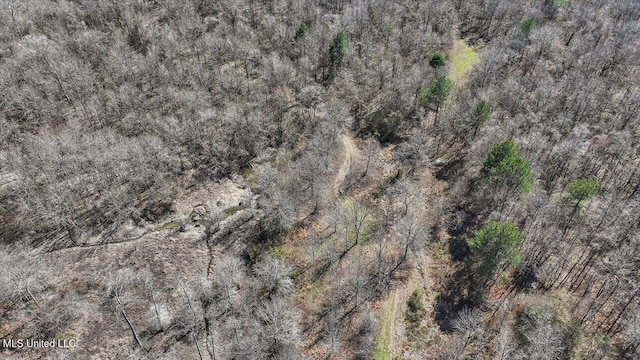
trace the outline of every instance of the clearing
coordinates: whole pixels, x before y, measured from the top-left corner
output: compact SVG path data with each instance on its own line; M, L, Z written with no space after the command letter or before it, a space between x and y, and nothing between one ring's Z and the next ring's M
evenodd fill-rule
M382 316L380 317L375 349L373 355L373 360L391 360L393 353L393 338L395 334L394 327L395 329L396 315L398 308L398 290L393 290L383 308Z
M466 40L461 39L455 41L452 48L447 55L448 59L451 64L450 73L449 75L451 79L459 85L465 80L466 73L470 70L479 62L479 58L475 50L467 44Z

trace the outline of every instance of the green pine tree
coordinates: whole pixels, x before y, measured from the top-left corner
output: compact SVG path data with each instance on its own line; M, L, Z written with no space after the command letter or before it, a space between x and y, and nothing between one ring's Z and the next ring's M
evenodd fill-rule
M333 41L329 49L328 56L328 70L326 75L325 80L329 82L333 81L342 65L344 57L346 53L347 48L346 43L346 37L342 31L335 36Z
M598 192L598 186L596 181L592 179L586 179L582 178L580 179L576 179L570 182L567 189L571 197L578 202L589 199Z
M470 117L471 126L474 131L474 137L476 136L478 129L490 120L491 114L491 109L489 105L486 101L481 101L473 110Z
M473 255L473 262L476 266L476 270L479 275L489 280L493 280L500 270L505 267L510 267L515 265L520 261L519 248L522 242L523 238L522 234L518 228L509 222L503 223L492 221L480 230L476 231L472 238L467 239L467 243L470 248Z
M437 124L438 112L448 99L453 89L453 81L444 75L438 75L436 79L426 88L421 91L418 98L420 105L429 107L436 112L436 116L435 120Z
M407 306L406 319L409 323L409 325L415 327L419 325L422 320L425 316L426 312L424 306L421 293L419 289L415 289L409 298L407 302Z
M523 193L529 192L532 188L533 175L528 164L523 158L519 156L519 151L512 141L508 140L494 146L484 160L481 172L481 177L501 186L505 186L511 189L517 190Z
M305 37L309 30L309 28L307 24L303 22L304 23L301 23L296 32L294 38L296 40L298 40L304 37Z
M523 34L527 37L532 33L535 27L535 22L536 24L535 18L531 17L528 17L521 22L520 28Z
M568 184L567 189L569 195L568 200L574 203L574 207L572 212L572 216L576 214L580 209L584 201L588 200L597 193L598 189L598 185L596 180L583 178L579 178L572 181Z
M426 105L433 106L436 111L443 105L448 98L451 93L453 89L453 82L449 78L444 75L439 75L428 87L423 89L418 98Z
M434 68L440 68L445 66L446 64L445 58L443 54L441 53L435 53L431 58L429 62L429 65Z

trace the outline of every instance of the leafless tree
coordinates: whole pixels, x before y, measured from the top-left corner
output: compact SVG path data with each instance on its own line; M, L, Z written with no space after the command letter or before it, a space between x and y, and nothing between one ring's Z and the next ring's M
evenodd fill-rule
M503 327L498 334L497 339L497 345L494 357L492 357L496 360L504 360L513 358L514 353L517 349L517 345L513 339L510 329L507 327Z
M401 218L396 227L397 239L400 246L399 253L400 251L399 259L396 265L392 271L396 269L406 261L410 251L417 251L425 247L426 247L429 237L427 230L422 222L413 216L409 215Z
M124 319L128 327L131 332L137 346L138 347L144 350L144 346L140 337L129 317L127 315L125 307L128 299L126 296L134 285L135 275L130 269L123 269L109 275L108 283L109 296L113 299L117 318L120 316Z
M342 224L344 228L345 250L347 250L357 245L362 238L367 236L368 229L372 220L372 214L369 208L355 200L349 199L344 202L344 209L341 213L342 217Z
M0 283L2 287L0 300L5 301L13 300L19 298L28 301L32 301L37 305L39 305L37 294L45 289L45 279L47 262L40 259L36 259L36 255L25 252L15 251L9 252L1 248L0 253Z
M272 255L266 255L268 256L253 267L253 271L260 287L264 289L271 297L281 297L290 294L293 289L293 281L291 277L292 269L285 261Z
M257 319L262 324L258 329L258 337L264 345L267 354L279 357L284 354L284 358L291 358L293 350L299 346L301 341L296 316L287 301L281 298L276 298L265 303L259 304L256 310Z
M559 359L564 350L564 344L563 346L562 336L559 331L548 324L537 328L531 333L527 335L527 340L529 343L529 356L531 359L544 360L550 360Z
M482 319L482 312L477 309L472 309L465 307L458 314L457 318L452 321L452 327L463 336L464 348L483 335L484 327Z
M243 275L244 267L241 261L235 257L224 257L217 262L215 267L213 283L213 291L215 291L227 308L231 308L235 306L235 302L239 295L239 288Z

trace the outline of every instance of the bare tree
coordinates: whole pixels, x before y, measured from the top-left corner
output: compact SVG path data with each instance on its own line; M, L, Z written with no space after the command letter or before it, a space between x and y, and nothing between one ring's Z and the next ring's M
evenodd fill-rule
M18 251L8 252L4 249L0 249L0 287L1 301L9 301L18 298L28 301L32 301L38 306L40 305L36 296L37 294L45 289L45 279L47 262L41 259L37 259L36 255Z
M400 246L400 253L398 261L392 272L399 268L407 259L410 251L417 251L425 247L429 239L429 235L423 223L415 217L409 215L401 218L396 227L397 240Z
M291 277L292 273L292 268L281 259L272 255L268 255L253 267L253 271L259 286L267 292L270 297L282 297L290 294L293 289L294 284Z
M191 297L182 282L178 281L178 283L181 289L185 299L185 311L189 314L185 316L190 319L188 326L189 332L191 334L197 350L198 355L201 360L203 359L203 354L199 342L199 327L200 321L203 311L198 306L196 302L192 301Z
M512 338L512 334L508 326L503 326L498 334L497 339L497 346L495 354L493 358L496 360L502 360L511 359L517 349L517 345Z
M452 321L452 326L457 332L461 334L463 338L464 348L480 337L484 331L484 327L482 319L482 312L477 309L472 309L465 307L458 313L458 317Z
M225 305L226 308L234 308L237 297L238 299L240 282L242 280L244 267L242 263L238 258L230 256L222 258L219 262L216 263L213 282L214 290Z
M128 317L125 309L128 299L126 296L131 290L134 285L135 275L130 269L124 269L110 274L108 281L109 296L113 299L115 305L116 317L122 316L131 332L137 347L144 349L141 339L129 317Z
M539 360L551 360L560 359L561 355L564 351L564 346L562 338L562 335L559 330L554 328L549 324L545 324L544 326L538 327L526 336L529 346L529 358Z
M323 331L323 340L329 346L328 353L328 358L332 357L342 346L343 342L339 317L336 308L329 311Z
M345 251L347 251L358 244L362 239L367 237L370 224L372 220L372 214L369 208L352 199L350 199L345 201L343 205L344 209L341 213L342 215L342 224L344 228L345 247Z
M262 325L257 329L258 333L258 337L265 348L266 353L280 358L279 354L287 355L282 358L288 358L292 355L291 351L297 348L301 343L299 330L297 324L297 318L287 301L281 298L274 298L274 299L258 305L255 315Z

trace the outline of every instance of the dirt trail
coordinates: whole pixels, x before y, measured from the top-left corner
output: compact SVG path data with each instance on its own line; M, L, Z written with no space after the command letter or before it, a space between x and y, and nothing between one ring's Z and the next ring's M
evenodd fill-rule
M398 313L398 306L399 298L398 289L394 289L390 295L389 299L390 303L386 306L391 306L390 332L389 345L389 352L392 357L396 354L396 350L394 346L395 345L396 329L396 321L397 321L396 317Z
M340 188L344 182L345 179L352 167L353 159L354 155L357 154L358 150L352 138L349 134L346 134L341 137L341 141L344 149L344 158L341 166L334 180L333 187L333 194L336 196L340 194Z
M427 268L431 261L425 254L417 254L416 262L417 266L410 274L404 283L400 284L390 290L389 295L381 304L382 307L380 324L384 327L376 340L380 349L375 359L394 359L402 355L403 349L403 339L405 339L406 333L404 311L404 303L415 289L420 289L428 303L435 303L433 288L433 281L428 276ZM426 318L430 318L433 314L428 314Z

